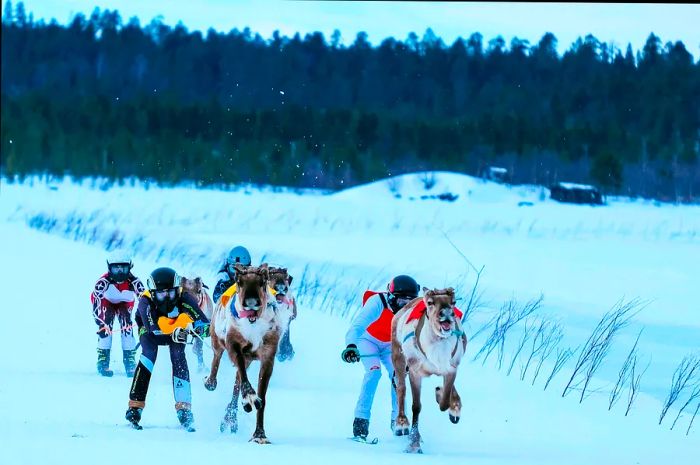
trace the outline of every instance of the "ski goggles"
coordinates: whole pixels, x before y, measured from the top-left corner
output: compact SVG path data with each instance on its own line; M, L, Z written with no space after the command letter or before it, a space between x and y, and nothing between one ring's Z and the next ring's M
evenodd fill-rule
M110 264L108 268L110 272L111 273L117 275L122 274L126 274L129 272L130 268L129 264Z
M411 301L414 297L399 295L395 294L391 294L391 296L396 303L399 307L403 307L404 306Z
M174 301L177 295L177 288L170 288L172 289L157 290L153 292L154 297L156 301L161 302L168 300L169 301Z

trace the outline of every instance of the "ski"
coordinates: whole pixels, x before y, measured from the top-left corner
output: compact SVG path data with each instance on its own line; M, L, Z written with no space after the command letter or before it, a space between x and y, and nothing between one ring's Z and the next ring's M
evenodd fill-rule
M378 439L377 437L370 439L358 436L354 437L347 438L355 442L361 443L369 445L374 445L378 443Z

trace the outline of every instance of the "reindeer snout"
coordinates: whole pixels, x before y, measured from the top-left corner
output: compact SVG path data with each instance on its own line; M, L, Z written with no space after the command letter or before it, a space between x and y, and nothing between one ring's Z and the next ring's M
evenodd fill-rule
M282 283L279 283L274 285L274 289L278 294L282 294L282 295L286 294L287 289L286 285Z
M260 299L256 297L249 297L244 300L245 306L247 308L256 308L260 307L261 303L260 304Z
M454 310L450 307L443 307L440 311L440 318L443 319L453 319L454 317Z

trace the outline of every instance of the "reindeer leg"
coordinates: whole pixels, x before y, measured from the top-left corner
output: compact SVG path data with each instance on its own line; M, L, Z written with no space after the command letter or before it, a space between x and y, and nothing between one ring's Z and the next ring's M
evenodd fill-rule
M450 406L450 401L452 393L454 387L454 383L456 376L456 372L447 374L443 378L443 388L437 387L435 388L436 400L439 405L440 411L446 411Z
M231 352L233 352L230 356L235 365L237 366L240 378L240 382L243 408L246 413L251 413L254 405L258 408L261 406L261 402L250 382L247 375L247 369L251 362L250 360L246 360L246 356L244 354L244 349L238 341L231 344Z
M212 348L214 353L213 357L209 376L205 378L204 385L207 390L212 391L216 390L217 384L217 376L220 363L224 350L223 342L213 333L211 338L212 344Z
M461 415L461 399L455 387L453 386L450 398L450 407L448 411L450 421L454 424L458 423Z
M392 362L394 369L394 379L396 392L397 396L398 412L395 424L395 434L398 436L408 435L410 425L405 413L406 379L406 371L407 367L406 360L400 345L392 341Z
M270 342L272 349L267 351L260 357L261 365L258 384L258 394L261 401L259 407L256 403L257 413L256 428L251 440L259 444L269 444L270 442L265 435L264 426L264 415L266 403L266 393L273 370L275 359L275 354L278 342L278 338L274 338L274 340Z
M232 396L231 402L227 405L224 418L220 426L220 431L223 433L228 426L230 433L236 433L238 429L237 415L238 411L238 404L241 382L239 373L241 372L237 369Z
M421 409L421 405L420 398L421 394L422 376L415 371L409 371L409 377L412 394L412 422L409 445L405 451L409 453L422 453L422 450L420 446L421 438L419 431L419 416Z

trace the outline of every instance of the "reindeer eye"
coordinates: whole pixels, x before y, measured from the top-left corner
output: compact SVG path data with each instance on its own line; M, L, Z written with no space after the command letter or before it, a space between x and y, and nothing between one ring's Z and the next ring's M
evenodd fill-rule
M430 306L431 306L435 303L431 300L428 300L427 304Z

